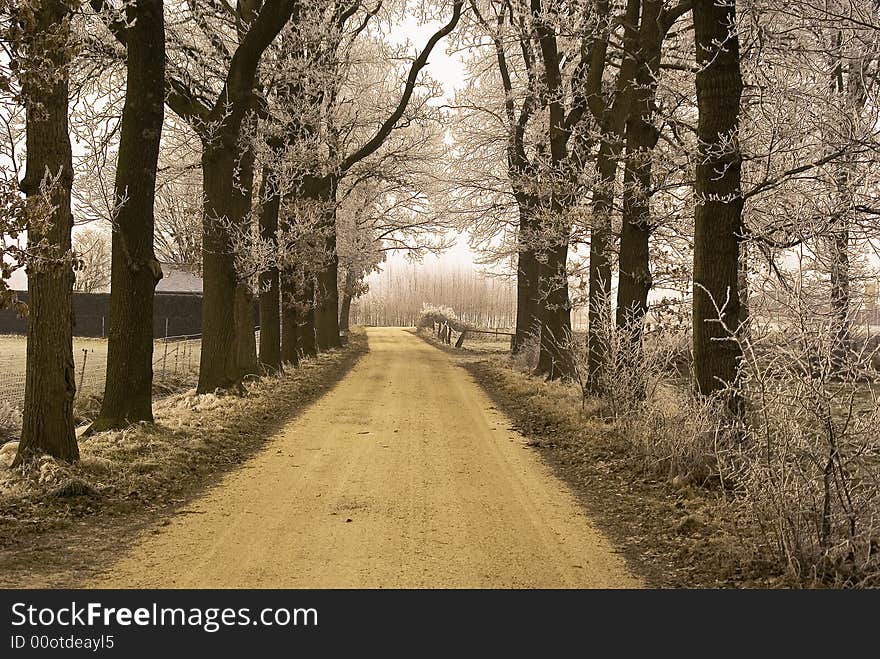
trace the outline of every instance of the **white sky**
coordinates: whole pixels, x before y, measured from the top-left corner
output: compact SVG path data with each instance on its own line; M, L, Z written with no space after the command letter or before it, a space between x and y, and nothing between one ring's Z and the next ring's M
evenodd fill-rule
M464 75L461 53L448 54L449 42L448 37L439 42L434 48L428 62L427 70L430 76L441 83L444 88L446 102L451 102L454 97L455 90L464 84ZM415 16L409 16L392 28L389 39L392 43L404 43L408 38L412 47L412 52L420 52L432 34L442 27L441 21L420 24Z
M27 278L23 269L19 269L14 272L7 282L10 289L17 290L27 290Z

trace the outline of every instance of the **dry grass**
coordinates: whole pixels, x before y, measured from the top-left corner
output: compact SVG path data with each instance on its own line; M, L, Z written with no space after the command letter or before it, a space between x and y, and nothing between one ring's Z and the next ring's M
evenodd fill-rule
M154 345L153 359L154 377L157 384L153 393L159 396L177 392L195 385L200 355L200 342L196 340L184 342L167 342L157 338ZM100 397L104 390L108 344L106 339L73 337L73 352L77 390L77 398ZM0 399L19 409L23 407L26 369L26 337L18 335L0 335ZM86 409L90 403L84 402Z
M1 443L17 438L21 425L22 420L20 411L7 401L0 401L0 443Z

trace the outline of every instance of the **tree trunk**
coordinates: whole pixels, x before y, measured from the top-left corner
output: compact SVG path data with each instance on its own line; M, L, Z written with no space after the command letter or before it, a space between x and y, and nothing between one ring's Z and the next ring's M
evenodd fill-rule
M322 231L324 235L324 263L317 275L316 306L314 314L317 346L319 350L326 350L340 346L338 312L339 308L338 277L339 261L337 251L336 212L336 196L337 182L334 177L326 177L319 180L314 192L319 203L323 221Z
M617 158L620 148L610 137L602 140L597 157L598 180L593 192L593 212L589 256L588 331L588 374L587 379L588 389L594 393L601 393L600 380L601 370L604 365L608 348L601 337L607 335L600 326L609 316L607 306L611 303L608 294L610 290L612 274L611 260L608 253L612 237L610 217L613 204L614 187L617 170Z
M225 223L231 213L235 164L233 154L227 149L214 147L209 143L204 143L202 161L204 191L205 195L203 225L203 281L202 336L198 393L209 393L219 389L237 388L240 381L240 372L237 359L238 345L236 339L235 306L237 277L231 252L230 237Z
M255 330L255 321L256 301L252 291L249 286L239 283L235 290L235 314L237 345L236 349L237 353L236 358L238 365L240 379L250 376L260 375L257 352Z
M281 316L279 270L274 267L260 275L259 315L260 319L259 363L263 373L273 373L278 371L282 362L281 355Z
M357 289L359 283L352 268L348 267L345 272L345 277L343 285L343 297L340 309L339 322L340 331L348 331L350 328L350 317L351 307L354 297L354 293Z
M236 329L236 318L244 319L243 311L236 315L236 301L241 304L244 296L236 294L237 279L228 226L238 227L250 207L252 176L252 154L241 153L241 128L254 104L253 91L256 71L264 51L287 23L297 4L282 0L265 0L255 15L256 6L238 5L243 20L239 44L231 58L224 88L208 114L197 112L195 117L187 114L197 103L172 91L168 101L202 132L202 158L204 201L203 234L203 308L202 341L198 393L231 388L238 390L243 372L250 369L238 362L239 355L250 355L255 349L253 331L246 336ZM238 165L244 165L249 157L251 161L250 181L241 191L237 175Z
M341 331L348 331L350 327L350 315L352 300L353 300L352 295L346 292L343 296L340 310L339 327Z
M260 285L259 300L260 330L259 360L262 373L272 373L278 371L282 363L281 352L281 324L279 270L276 266L260 273L259 280ZM262 240L276 244L280 203L280 198L273 170L267 166L263 168L260 198L262 205L260 217L260 232Z
M299 361L298 330L297 298L294 274L292 270L283 267L280 273L281 303L281 362L287 364L298 365Z
M652 283L650 268L649 240L651 231L647 199L634 199L635 195L628 197L625 192L624 201L624 216L621 237L619 263L619 278L616 313L616 326L628 334L632 333L632 338L635 343L640 342L641 329L648 306L647 302ZM624 177L624 186L641 186L641 181L650 180L650 164L645 167L648 171L632 171L636 169L644 169L641 164L632 169L628 167Z
M239 389L242 377L258 372L253 319L253 295L246 282L241 281L235 267L234 248L230 231L248 221L252 200L254 154L250 149L240 150L240 124L222 124L217 139L203 141L202 163L204 196L203 239L203 302L202 343L198 393L208 393L218 389Z
M315 315L315 285L312 277L306 276L301 295L300 307L304 309L302 316L302 322L298 329L300 350L302 355L314 357L318 354L318 347L316 338Z
M742 86L734 2L720 6L712 2L695 2L693 8L697 63L696 88L699 115L698 124L700 155L696 169L695 188L696 201L694 247L693 332L694 367L698 392L711 394L737 385L741 351L738 342L731 340L740 316L738 282L739 260L739 242L742 229L741 158L737 138ZM742 411L742 398L734 393L728 399L728 408L736 415Z
M164 113L164 78L165 54L163 0L138 0L126 9L130 26L126 30L127 58L127 85L116 171L115 196L118 207L113 226L107 369L101 413L92 425L92 430L120 428L132 423L153 420L152 409L153 305L155 287L162 275L153 247L155 186L161 133Z
M574 371L570 352L566 344L571 337L570 306L567 276L568 237L563 242L547 249L545 261L540 265L539 292L541 303L541 331L539 357L536 374L544 376L548 379L553 380L572 376Z
M535 252L534 221L532 217L534 202L522 196L517 197L520 221L518 236L517 293L516 326L511 348L512 354L518 354L531 336L537 335L540 331L541 317L540 313L539 278L539 264Z
M548 203L540 210L542 216L536 226L549 245L541 259L539 271L539 293L542 306L541 338L537 373L553 379L574 375L573 362L566 344L570 337L570 303L568 293L567 267L570 227L566 214L570 201L570 191L553 190ZM563 104L565 94L562 89L561 65L562 59L558 47L555 30L549 19L551 15L542 8L540 0L531 0L530 5L543 65L543 82L550 94L547 103L550 165L557 180L552 181L554 188L571 184L567 145L571 131L566 126L566 114Z
M662 4L661 0L644 0L638 35L638 52L631 55L636 61L631 109L625 126L626 155L625 160L622 225L619 259L619 277L616 316L616 325L633 342L632 356L637 359L641 354L641 332L648 305L648 297L652 284L650 265L649 239L652 230L650 205L653 153L659 134L652 121L660 62L660 55L663 36L659 21Z
M255 300L252 288L252 272L236 272L235 310L236 336L236 357L240 379L259 374L259 370L255 332ZM247 232L252 221L254 169L255 156L252 148L246 147L238 156L233 195L233 204L229 219L233 227L241 227ZM251 131L256 129L256 119L251 115L245 120ZM234 254L229 255L234 259Z
M611 104L602 100L602 81L608 57L601 58L602 63L595 72L591 66L590 77L597 82L586 91L594 100L585 100L598 125L601 133L596 162L597 179L593 191L593 214L590 245L588 309L588 357L586 389L597 394L609 393L602 390L602 370L605 366L608 347L606 343L610 328L601 326L611 322L611 300L609 294L613 277L609 250L613 238L610 217L613 207L618 161L625 142L626 122L631 113L634 88L633 84L638 66L634 53L638 50L638 32L642 2L638 0L627 0L621 22L624 27L623 48L625 55L618 71ZM607 21L606 29L616 20L611 15L613 3L603 2L598 5L600 17ZM602 30L597 52L607 53L610 30ZM589 147L590 131L585 131L581 138Z
M73 221L71 210L71 188L73 180L72 154L68 130L68 57L65 45L70 36L70 6L57 0L45 0L34 7L33 24L27 25L30 48L22 67L31 67L40 61L54 70L29 71L23 77L22 91L26 101L26 173L19 187L27 197L28 243L34 250L45 240L44 248L39 249L40 263L30 262L27 266L29 298L24 414L21 441L13 464L18 465L44 454L66 461L76 461L80 457L73 422L73 401L76 390L72 343L72 294L74 275L69 254ZM42 196L42 185L48 186L48 200ZM50 215L45 219L47 201Z
M317 304L314 312L315 318L316 337L318 348L322 351L340 346L338 311L339 306L338 283L338 257L336 253L336 235L334 230L331 237L327 238L325 245L328 255L328 261L317 275Z

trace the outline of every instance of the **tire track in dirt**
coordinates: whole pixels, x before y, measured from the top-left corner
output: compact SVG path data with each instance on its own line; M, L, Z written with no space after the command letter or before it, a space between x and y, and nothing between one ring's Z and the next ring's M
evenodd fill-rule
M402 329L368 329L370 351L341 383L288 425L263 450L174 517L170 523L143 534L137 544L91 586L145 588L175 587L306 588L483 588L640 587L642 582L628 571L621 556L593 526L565 484L559 481L464 370L454 365L446 354Z

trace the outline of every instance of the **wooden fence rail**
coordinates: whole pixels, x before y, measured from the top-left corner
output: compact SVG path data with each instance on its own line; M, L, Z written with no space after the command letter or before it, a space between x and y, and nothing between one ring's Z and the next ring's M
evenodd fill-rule
M472 334L479 334L492 335L496 337L503 336L511 337L511 342L516 333L500 330L496 328L488 329L474 329L465 327L461 331L455 343L456 348L462 348L467 335ZM439 340L447 345L451 345L452 341L453 328L448 321L434 323L432 320L432 332L436 324L436 335Z

